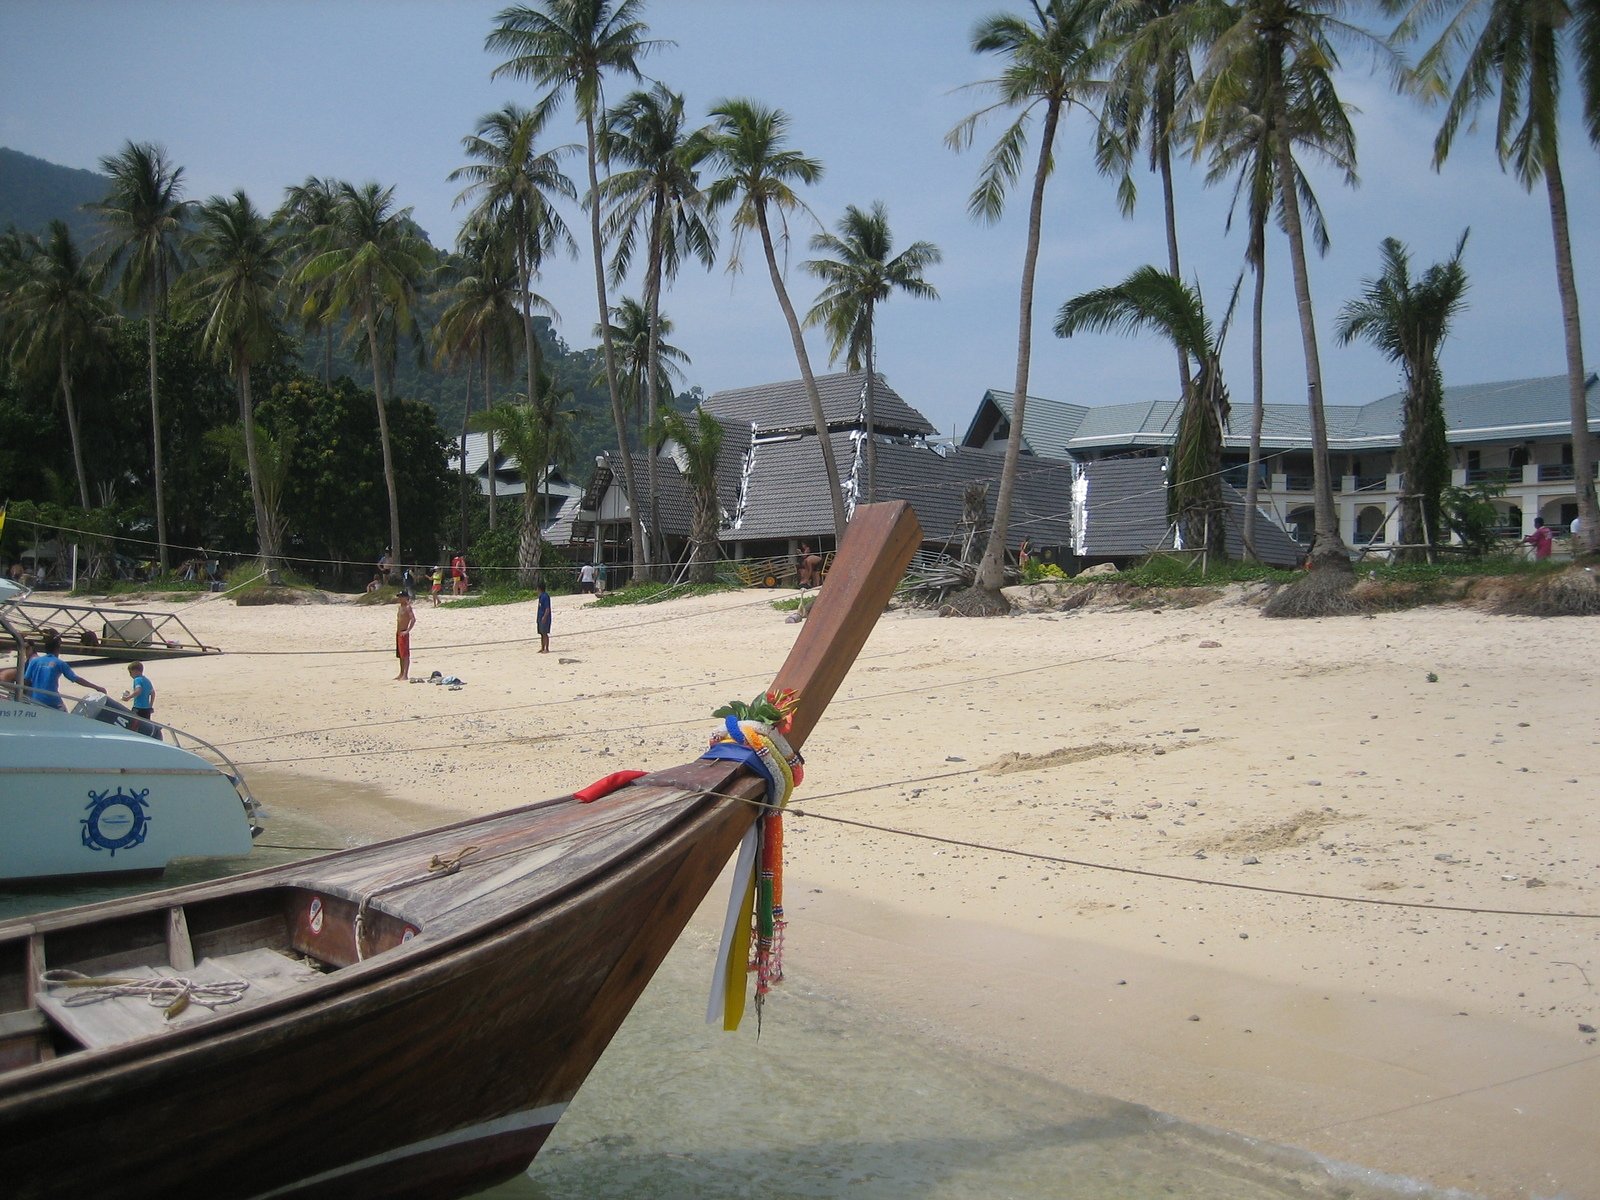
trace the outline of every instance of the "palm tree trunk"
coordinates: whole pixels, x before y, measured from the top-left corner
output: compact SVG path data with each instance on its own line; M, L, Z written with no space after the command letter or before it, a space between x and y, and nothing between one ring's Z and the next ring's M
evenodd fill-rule
M526 241L519 248L524 289L523 306L523 319L528 376L527 401L539 413L537 387L541 365L539 349L534 331L531 308L532 298L532 270L527 258ZM537 492L534 486L535 475L530 475L530 471L536 471L542 475L546 471L547 463L522 464L524 479L524 493L534 501L533 507L524 511L532 516L535 533L532 555L532 563L535 579L542 560L542 530L537 511ZM548 515L548 500L546 500L546 515ZM545 444L548 448L548 430Z
M1173 278L1181 280L1172 176L1170 145L1168 137L1163 133L1158 139L1157 162L1162 189L1169 272ZM1192 380L1188 355L1180 348L1177 353L1181 389L1180 395L1190 395ZM1170 83L1163 76L1158 103L1161 107L1163 128L1169 125L1172 104Z
M867 503L875 503L876 461L875 432L875 355L873 314L874 304L869 298L866 305L866 357L867 373L864 406L864 418L866 442L867 485L866 492Z
M1043 200L1054 138L1059 120L1059 103L1052 102L1046 109L1030 203L1029 226L1019 297L1018 355L1013 394L1013 411L993 521L984 555L979 565L975 586L997 596L1004 580L1004 561L1009 514L1019 466L1031 355L1031 335L1035 271L1041 234Z
M402 556L397 491L386 407L381 385L381 362L375 317L369 307L365 320L371 357L374 369L374 387L379 427L383 466L389 509L390 550L392 562L398 562Z
M253 408L250 367L247 359L236 353L236 380L246 455L246 462L258 534L258 549L264 571L270 576L277 569L278 547L276 543L275 530L269 523L269 517L262 489Z
M148 370L151 412L153 448L153 464L158 546L158 561L161 572L165 574L169 564L167 528L164 499L164 474L159 404L155 325L156 319L152 297L148 306L147 321Z
M779 302L789 327L796 356L812 411L832 508L836 545L843 542L846 520L837 467L834 459L826 418L804 344L799 323L779 272L764 203L757 201L757 216L770 275Z
M496 528L497 509L497 466L495 448L494 431L491 429L486 431L486 438L488 498L488 527L491 531ZM491 360L489 341L486 334L483 346L483 369L485 404L485 411L492 411L494 406L493 396Z
M458 545L464 550L468 541L468 475L466 462L467 448L467 439L470 423L470 401L473 366L470 356L467 361L467 368L462 429L460 448L460 535Z
M1544 171L1551 212L1558 284L1561 300L1569 391L1575 488L1583 542L1581 553L1585 555L1600 553L1600 508L1597 504L1596 488L1588 427L1587 404L1578 301L1572 257L1566 198L1558 157L1553 148L1547 157Z
M1265 236L1263 215L1253 216L1252 239L1256 252L1252 324L1252 417L1244 512L1242 516L1241 533L1244 553L1247 558L1260 561L1253 537L1258 504L1262 431L1264 420L1264 364Z
M659 299L662 271L662 249L661 234L662 208L658 194L649 240L649 264L646 283L647 302L647 349L645 367L645 381L649 419L648 428L654 432L659 420ZM650 532L652 563L658 563L665 555L665 537L661 525L657 472L657 447L652 436L644 444L647 454L647 484L649 489L651 521ZM667 575L663 572L660 582L668 582Z
M1340 535L1334 506L1319 357L1309 285L1300 209L1290 148L1290 138L1281 77L1282 59L1280 49L1276 55L1269 52L1269 70L1275 71L1270 90L1275 131L1274 146L1283 219L1290 246L1292 271L1304 351L1313 456L1315 527L1311 556L1313 568L1352 571L1347 549Z
M523 497L523 526L519 536L519 584L526 589L538 585L538 546L540 530L537 512L537 490L531 487L525 487Z
M71 444L79 489L81 507L86 511L90 508L89 490L87 484L87 477L82 454L79 424L71 388L71 377L68 368L66 346L64 339L59 349L59 376L68 423Z
M636 573L649 569L628 441L625 415L618 386L605 283L600 222L596 140L593 113L586 109L584 116L586 139L592 254L605 369L625 488L628 494L632 537L633 568Z

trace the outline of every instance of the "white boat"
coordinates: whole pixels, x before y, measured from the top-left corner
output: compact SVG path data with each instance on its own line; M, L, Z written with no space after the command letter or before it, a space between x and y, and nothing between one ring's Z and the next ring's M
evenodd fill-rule
M257 805L237 773L188 750L115 723L120 706L86 702L70 713L0 695L0 883L86 875L159 874L176 859L245 856L259 827ZM205 746L200 740L163 726L173 736Z

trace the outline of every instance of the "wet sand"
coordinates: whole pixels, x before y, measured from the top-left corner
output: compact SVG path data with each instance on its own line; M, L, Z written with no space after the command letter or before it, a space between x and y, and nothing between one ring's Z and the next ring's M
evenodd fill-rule
M1600 913L1600 819L1591 792L1600 767L1599 643L1589 622L1502 618L1452 608L1301 623L1268 622L1242 602L1186 610L1081 612L976 622L889 613L807 748L808 774L788 836L788 956L818 981L998 1063L1196 1122L1487 1197L1600 1197L1600 1142L1591 1120L1600 1091L1600 1045L1579 1024L1600 1025L1600 920L1444 911L1438 907ZM558 596L552 655L537 655L530 607L420 610L412 674L439 670L467 681L460 689L392 681L392 609L347 605L263 609L208 602L184 610L192 629L229 652L221 659L154 663L160 716L223 744L272 803L325 807L326 827L356 838L381 837L570 790L617 768L671 766L698 750L716 704L760 690L797 632L756 592L605 611ZM280 771L329 783L322 797L273 796ZM1402 908L1237 889L1240 885L1432 906ZM946 840L925 840L819 819L833 816Z

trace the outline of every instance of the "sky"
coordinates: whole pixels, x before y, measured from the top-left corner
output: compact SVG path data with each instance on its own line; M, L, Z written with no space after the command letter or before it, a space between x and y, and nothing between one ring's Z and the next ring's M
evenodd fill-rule
M464 212L448 173L465 162L460 142L488 111L538 99L529 83L489 77L500 59L483 49L501 4L456 0L6 0L0 7L0 145L68 166L91 169L130 140L160 143L182 168L191 199L242 189L266 209L308 174L388 184L439 246L452 244ZM641 62L646 74L682 93L694 120L723 98L750 98L788 113L792 147L821 161L825 172L792 222L786 283L802 314L821 286L801 267L815 231L835 228L846 206L885 202L898 249L922 239L940 247L944 260L926 273L940 300L895 296L878 311L878 369L946 435L961 436L986 388L1013 388L1028 195L1015 192L999 224L977 224L965 211L985 151L1003 129L1004 117L981 126L972 150L952 152L944 134L991 99L971 86L996 74L996 62L969 49L978 18L1022 5L964 0L652 0L643 16L662 45ZM1471 291L1441 358L1447 385L1560 374L1565 367L1548 206L1542 185L1530 194L1500 169L1486 131L1463 135L1439 173L1430 166L1438 115L1397 94L1362 53L1350 51L1340 78L1341 95L1355 108L1361 187L1312 172L1334 245L1309 267L1327 403L1359 405L1399 389L1398 368L1365 342L1341 347L1332 336L1339 309L1379 272L1379 242L1396 236L1412 251L1414 272L1447 258L1465 228ZM1062 302L1166 257L1157 179L1142 173L1134 218L1118 213L1113 182L1094 171L1089 120L1078 110L1064 124L1046 200L1035 309L1030 395L1088 405L1175 399L1175 355L1156 337L1083 333L1063 342L1049 329ZM731 274L728 231L715 268L686 267L663 301L691 384L710 392L797 377L793 347L755 242ZM1176 183L1182 269L1219 320L1242 268L1243 226L1225 232L1230 188L1205 188L1202 168L1182 163ZM1584 138L1570 82L1562 145L1589 366L1600 360L1600 153ZM1268 248L1267 401L1302 404L1306 381L1285 240L1275 231ZM597 305L583 213L565 213L583 248L578 259L551 261L539 288L558 310L557 333L571 346L591 345ZM1223 355L1235 405L1250 400L1249 281ZM550 125L550 144L583 140L570 106ZM814 371L832 370L826 336L811 329L806 342ZM566 168L579 181L585 173L579 150ZM609 102L638 85L612 80ZM641 295L637 276L610 294Z

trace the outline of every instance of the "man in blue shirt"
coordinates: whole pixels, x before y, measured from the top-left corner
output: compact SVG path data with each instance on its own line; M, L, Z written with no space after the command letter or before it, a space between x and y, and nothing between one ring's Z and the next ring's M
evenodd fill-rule
M59 682L62 677L106 695L105 688L79 676L59 655L61 636L52 630L43 635L43 653L31 659L24 670L22 695L23 699L64 711L65 707L59 692Z
M552 601L542 581L539 588L538 601L536 613L536 625L540 640L541 646L539 653L549 652L549 640L552 624Z

